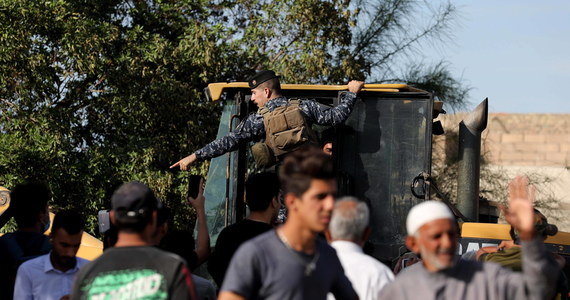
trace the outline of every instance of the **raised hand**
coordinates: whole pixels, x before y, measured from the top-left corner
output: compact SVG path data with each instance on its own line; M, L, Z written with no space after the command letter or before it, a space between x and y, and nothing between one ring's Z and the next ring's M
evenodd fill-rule
M348 83L348 90L356 94L363 88L364 84L364 82L362 81L353 80Z
M508 209L503 209L503 212L507 221L517 230L521 239L528 240L532 239L535 233L534 224L534 216L533 203L535 199L536 190L533 185L529 185L529 179L525 176L518 176L509 183L509 205Z

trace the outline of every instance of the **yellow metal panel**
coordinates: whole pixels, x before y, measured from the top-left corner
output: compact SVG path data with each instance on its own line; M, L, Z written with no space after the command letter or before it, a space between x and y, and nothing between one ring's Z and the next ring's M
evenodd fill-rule
M77 256L88 260L94 260L102 254L103 250L103 244L101 241L87 233L84 232L82 236L81 245L78 251Z
M342 91L348 89L348 85L319 85L297 84L282 84L281 87L284 90L312 90L335 91ZM249 89L249 86L247 82L232 82L228 83L212 83L207 86L213 101L217 101L219 100L224 89L229 88L242 88ZM404 84L365 84L362 91L391 92L398 92L402 90L421 91L417 89L411 88Z
M570 233L566 232L558 232L556 235L547 237L547 238L545 241L545 243L555 244L570 245Z
M461 237L466 238L466 237L475 238L497 239L502 240L511 240L511 237L509 233L511 226L508 224L502 224L480 223L463 223L461 230Z

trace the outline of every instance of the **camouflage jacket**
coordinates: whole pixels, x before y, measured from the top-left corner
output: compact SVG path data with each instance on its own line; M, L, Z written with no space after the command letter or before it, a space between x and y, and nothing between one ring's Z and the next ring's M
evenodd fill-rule
M238 125L236 129L225 136L215 140L204 147L196 151L195 154L198 160L203 160L212 158L237 149L239 141L258 141L265 138L265 130L263 120L263 116L256 112L251 114L243 121ZM312 124L315 123L321 125L335 125L344 122L349 116L356 101L356 94L349 92L345 92L341 94L341 103L334 107L325 107L312 100L302 99L300 107L304 114L308 123ZM286 105L288 101L286 97L280 97L269 100L265 106L271 111L278 107Z

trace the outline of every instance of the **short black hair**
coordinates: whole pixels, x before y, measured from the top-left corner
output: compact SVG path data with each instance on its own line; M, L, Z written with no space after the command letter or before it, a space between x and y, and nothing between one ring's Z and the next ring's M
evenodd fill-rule
M321 132L321 144L320 142L321 147L323 147L328 143L332 143L334 139L335 132L335 128L333 127L329 127Z
M18 228L26 228L35 226L38 214L46 212L47 205L51 197L51 193L46 185L42 183L32 182L19 184L10 192L10 208L12 212Z
M275 93L280 94L282 93L280 82L279 78L275 78L268 80L258 85L261 87L267 88Z
M330 155L325 154L321 149L313 146L306 146L287 155L284 160L279 172L279 178L281 182L281 186L285 193L292 193L299 197L309 189L312 179L318 179L325 180L336 179L336 175L333 161Z
M264 172L250 175L246 183L246 201L248 206L251 211L263 211L268 208L273 198L278 196L279 192L279 180L276 173Z
M81 215L74 211L70 210L64 210L59 212L55 215L51 230L52 233L55 233L58 229L62 228L69 234L77 234L84 230L85 222Z

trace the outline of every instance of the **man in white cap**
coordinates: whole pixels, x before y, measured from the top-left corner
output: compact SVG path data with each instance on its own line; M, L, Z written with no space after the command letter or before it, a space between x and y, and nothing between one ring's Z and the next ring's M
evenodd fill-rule
M406 244L408 248L422 257L422 262L408 268L397 276L395 281L382 290L382 299L417 299L419 295L423 299L533 299L551 299L559 270L556 263L547 252L539 236L535 233L533 205L534 193L533 187L528 185L527 177L518 177L509 184L509 210L504 212L507 220L518 231L522 241L523 251L523 273L514 273L495 264L460 260L456 260L457 239L458 235L455 219L450 210L442 202L426 201L412 208L407 217L407 232Z

